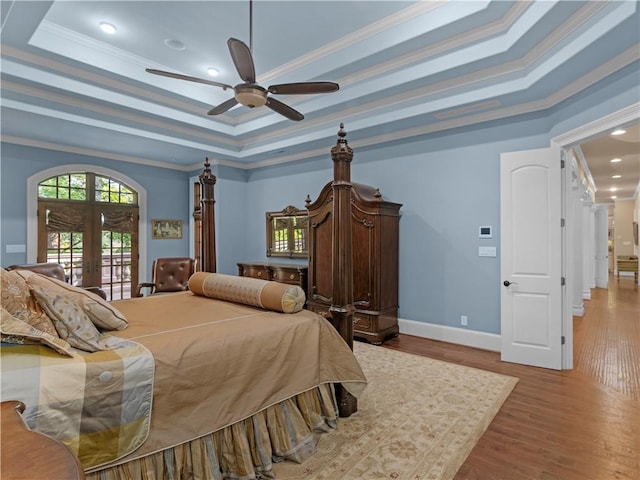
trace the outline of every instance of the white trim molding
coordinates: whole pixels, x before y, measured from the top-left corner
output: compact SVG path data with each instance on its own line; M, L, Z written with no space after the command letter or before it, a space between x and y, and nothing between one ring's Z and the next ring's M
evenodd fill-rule
M501 352L501 335L495 334L435 324L404 319L398 319L400 333L410 335L451 343L497 352Z

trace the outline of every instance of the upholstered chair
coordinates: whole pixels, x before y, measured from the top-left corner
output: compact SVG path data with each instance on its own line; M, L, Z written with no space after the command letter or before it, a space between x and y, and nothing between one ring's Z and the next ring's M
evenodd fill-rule
M28 270L68 283L68 280L63 267L61 264L49 262L51 263L38 263L19 265L12 265L7 268L7 270L15 270L17 269ZM100 287L81 287L95 294L106 300L107 298L106 294Z
M143 296L142 289L148 287L150 295L188 290L188 283L189 279L196 269L196 260L188 257L172 257L170 258L157 258L152 265L152 282L139 283L132 296L137 297Z

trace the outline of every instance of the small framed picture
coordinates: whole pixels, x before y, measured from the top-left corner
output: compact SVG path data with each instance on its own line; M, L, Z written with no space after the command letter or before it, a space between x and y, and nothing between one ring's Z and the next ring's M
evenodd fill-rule
M152 220L152 239L181 239L183 235L183 224L182 220L153 219Z

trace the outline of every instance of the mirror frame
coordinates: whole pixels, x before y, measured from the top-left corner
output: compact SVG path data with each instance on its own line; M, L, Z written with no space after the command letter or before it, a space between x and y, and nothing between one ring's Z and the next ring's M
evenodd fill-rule
M299 209L294 206L289 205L281 211L273 212L266 212L267 257L308 258L308 240L309 236L308 229L308 211L305 209ZM282 221L286 221L288 233L288 248L285 250L276 250L275 246L276 242L274 225L275 221ZM299 219L306 221L304 231L304 239L303 241L304 249L300 250L295 250L294 231Z

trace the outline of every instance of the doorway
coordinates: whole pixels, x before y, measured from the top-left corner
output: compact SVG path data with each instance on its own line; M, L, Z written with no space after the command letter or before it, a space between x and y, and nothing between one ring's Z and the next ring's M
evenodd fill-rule
M546 272L538 276L550 281L550 285L561 286L561 308L548 309L553 295L540 293L538 310L546 314L539 316L548 321L534 324L526 320L526 315L518 317L518 311L507 307L514 304L508 299L519 293L525 302L533 298L531 292L501 289L502 313L502 351L511 349L510 361L527 365L549 366L530 361L525 352L552 352L554 341L560 349L560 359L554 358L553 368L572 369L574 364L573 351L573 299L579 297L581 306L584 292L583 255L584 232L578 226L583 224L584 206L576 201L573 182L580 177L574 162L566 162L566 152L586 141L619 127L636 121L638 105L632 105L606 117L551 139L551 149L540 149L539 153L562 149L564 158L560 164L564 165L561 183L556 175L552 178L546 174L541 176L550 179L553 186L561 189L560 200L548 198L543 205L551 207L549 211L560 212L559 222L551 221L541 222L542 229L538 233L543 236L542 241L550 245L547 239L562 231L560 262L561 269ZM502 241L502 237L517 238L518 231L512 231L503 219L504 207L501 203L501 265L505 263L511 251L504 252L508 245ZM512 277L502 279L506 288L519 283ZM517 158L532 154L536 151L517 151ZM521 314L529 309L520 309ZM523 225L523 232L529 227ZM530 232L533 239L535 232Z
M115 179L90 172L74 172L48 178L38 183L38 235L37 262L59 262L64 268L69 282L77 286L98 287L105 291L108 300L130 298L133 286L138 284L138 193Z
M633 104L614 113L553 138L550 144L568 149L609 132L621 126L637 122L637 114L640 104ZM571 295L573 291L574 283L572 272L572 264L575 246L570 242L563 242L562 249L563 275L565 279L565 286L563 294L562 333L564 339L562 365L562 369L572 369L574 364L573 351L574 336ZM567 187L567 182L563 182L563 205L571 205L571 189ZM569 226L576 220L572 214L571 208L567 208L563 213L566 222Z
M146 189L132 179L117 171L90 164L77 164L54 167L40 172L27 179L27 263L50 261L63 264L69 281L77 285L90 286L100 286L111 300L130 297L133 285L137 285L139 278L146 278L146 242L148 228L146 224ZM80 174L85 176L73 177Z

